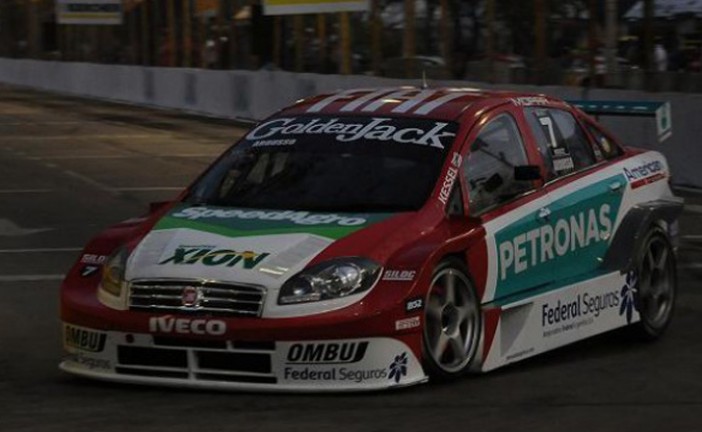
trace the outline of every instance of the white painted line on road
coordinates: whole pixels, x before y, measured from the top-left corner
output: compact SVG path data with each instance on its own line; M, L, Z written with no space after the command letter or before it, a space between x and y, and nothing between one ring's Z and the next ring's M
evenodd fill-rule
M130 135L104 134L84 135L80 134L66 135L29 136L16 136L0 138L0 140L25 141L35 141L58 140L96 139L112 139L119 140L142 139L152 139L158 137L168 137L172 135L169 133L163 133L159 134L156 133L148 135Z
M7 126L5 125L14 126L41 125L100 125L103 124L99 122L83 121L51 121L37 122L33 121L31 122L27 121L25 122L0 122L0 126Z
M686 269L693 270L702 269L702 263L685 263L683 264L678 264L678 269Z
M170 187L120 187L112 188L113 191L124 192L130 192L151 191L180 191L184 189L184 187Z
M16 223L12 220L8 219L0 218L0 236L9 237L14 237L27 236L53 230L53 228L24 228Z
M48 274L44 275L0 275L0 283L5 282L21 282L44 281L60 281L64 279L66 275L58 274Z
M132 158L135 156L119 155L73 155L75 156L67 155L63 155L61 156L47 156L37 157L35 156L27 157L28 160L46 161L49 160L68 160L99 159L121 159Z
M72 155L50 156L46 156L36 157L38 156L27 157L28 160L37 160L41 161L48 160L81 160L104 159L119 159L158 158L200 158L204 157L211 158L219 156L221 153L211 153L207 154L152 154L130 155Z
M684 206L684 210L687 212L696 213L702 214L702 205L699 205L689 204Z
M686 240L702 240L702 235L685 235L680 237L683 239Z
M24 194L45 193L49 193L54 191L51 189L0 189L0 194Z
M75 252L80 251L84 248L76 247L65 247L63 248L29 248L7 249L0 249L0 254L12 254L41 253L45 253L68 252Z
M221 155L221 153L212 153L190 154L184 153L182 154L170 154L158 155L156 156L163 157L183 158L187 158L210 157L216 157Z
M208 158L212 158L217 157L221 155L221 151L220 153L213 153L191 154L170 154L158 155L158 157L169 158L204 158L204 157Z
M105 192L113 193L113 189L106 185L100 182L83 175L70 170L64 170L64 174L68 175L84 182L92 186Z

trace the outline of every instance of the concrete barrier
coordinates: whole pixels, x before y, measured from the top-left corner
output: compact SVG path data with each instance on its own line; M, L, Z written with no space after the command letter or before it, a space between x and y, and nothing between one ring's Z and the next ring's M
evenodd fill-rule
M232 71L179 68L152 68L132 66L8 59L0 58L0 82L44 90L101 99L180 110L223 118L261 120L281 108L303 97L341 89L420 84L412 81L363 76L300 74L281 71ZM676 183L702 187L702 122L698 119L702 108L702 95L678 93L648 93L640 91L598 90L589 92L589 99L626 100L666 100L671 102L673 118L673 136L662 144L657 142L654 121L642 119L603 118L602 122L626 144L658 150L664 153L670 162ZM493 86L482 83L447 81L432 84L503 89L542 93L565 99L582 99L582 90L576 87L499 85Z

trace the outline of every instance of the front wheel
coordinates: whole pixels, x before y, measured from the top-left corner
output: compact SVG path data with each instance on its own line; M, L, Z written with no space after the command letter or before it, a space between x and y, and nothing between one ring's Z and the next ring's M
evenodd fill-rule
M480 338L481 318L479 302L473 285L463 264L457 259L450 258L441 262L434 271L426 302L424 333L424 358L430 376L441 379L452 378L466 373L476 356Z

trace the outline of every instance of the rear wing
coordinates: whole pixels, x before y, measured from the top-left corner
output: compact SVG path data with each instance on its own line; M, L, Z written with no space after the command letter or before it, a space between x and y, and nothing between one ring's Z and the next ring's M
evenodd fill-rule
M662 142L669 138L672 134L672 124L671 107L669 102L627 101L578 100L565 101L592 116L622 116L645 117L653 117L656 121L658 141Z

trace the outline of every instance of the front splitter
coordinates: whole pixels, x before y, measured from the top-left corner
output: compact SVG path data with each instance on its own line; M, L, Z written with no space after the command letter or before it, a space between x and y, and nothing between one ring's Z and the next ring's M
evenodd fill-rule
M67 354L59 368L69 373L95 379L128 383L226 390L298 392L349 391L366 391L408 386L425 382L427 378L418 359L403 341L387 337L356 339L307 340L276 342L248 342L199 340L147 334L108 332L64 324L64 348Z

